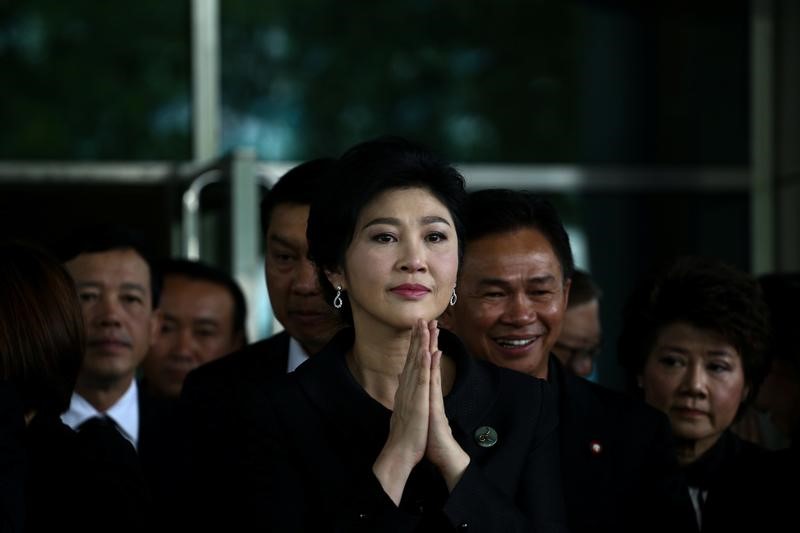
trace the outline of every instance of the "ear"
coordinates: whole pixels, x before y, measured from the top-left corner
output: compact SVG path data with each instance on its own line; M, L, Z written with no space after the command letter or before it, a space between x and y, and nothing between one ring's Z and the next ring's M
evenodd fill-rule
M341 286L343 290L347 290L347 286L345 280L345 276L341 272L325 270L325 275L328 280L334 288Z
M749 383L746 383L743 390L741 403L742 403L746 402L749 398L749 396L751 388Z
M564 283L563 294L564 302L564 306L565 310L568 305L569 299L569 294L571 286L572 279L570 278L571 279L566 279Z
M149 328L150 326L150 331L149 346L151 347L155 344L160 333L163 317L162 313L160 309L155 309L151 314Z
M637 385L641 390L644 387L643 378L641 374L639 374L636 379L637 383Z

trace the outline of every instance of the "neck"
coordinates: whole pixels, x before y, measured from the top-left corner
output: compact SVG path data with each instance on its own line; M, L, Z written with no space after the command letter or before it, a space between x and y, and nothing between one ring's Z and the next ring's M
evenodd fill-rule
M118 402L128 389L133 381L134 376L130 375L123 378L112 381L108 381L100 382L83 377L79 379L74 390L85 399L96 409L101 412L105 412Z
M675 439L675 445L676 455L680 466L683 467L692 464L705 454L719 439L721 435L717 434L712 437L701 439Z
M347 358L349 368L355 378L368 394L389 409L393 409L394 399L399 383L399 377L404 367L410 343L411 330L405 330L389 333L385 331L365 333L356 329L355 343Z

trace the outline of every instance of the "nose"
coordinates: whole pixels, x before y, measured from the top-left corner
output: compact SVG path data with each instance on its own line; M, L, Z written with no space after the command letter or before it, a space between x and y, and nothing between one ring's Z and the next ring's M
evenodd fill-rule
M177 336L172 354L180 358L193 358L196 346L195 340L190 329L185 327L180 329Z
M704 368L702 362L698 361L698 362L687 365L683 378L682 385L682 392L685 394L698 397L705 397L707 392L706 384L707 376Z
M537 320L537 315L529 298L523 293L512 295L509 299L506 309L502 317L504 322L515 327L522 327L528 325Z
M295 275L293 286L293 290L297 293L302 295L313 296L319 294L319 287L317 273L315 266L310 260L304 258L299 263Z
M402 249L403 250L403 254L398 264L400 270L407 273L424 272L427 270L424 258L424 253L419 245L412 241L406 241L406 242Z
M117 327L121 325L120 309L119 304L116 298L113 294L106 293L99 297L98 302L93 311L94 318L93 322L103 327Z

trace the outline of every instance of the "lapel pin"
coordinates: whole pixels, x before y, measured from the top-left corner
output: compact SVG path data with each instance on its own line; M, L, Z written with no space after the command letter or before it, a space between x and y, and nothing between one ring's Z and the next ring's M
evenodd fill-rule
M476 442L479 446L487 448L493 446L497 443L498 437L497 433L495 429L489 426L481 426L475 431L474 436Z

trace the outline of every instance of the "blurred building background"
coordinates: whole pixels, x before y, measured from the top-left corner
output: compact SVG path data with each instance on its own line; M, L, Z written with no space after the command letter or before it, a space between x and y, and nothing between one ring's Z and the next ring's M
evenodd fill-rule
M161 255L196 256L231 270L244 285L253 314L251 338L267 336L273 328L263 283L257 208L260 194L296 161L337 154L356 142L387 133L404 135L424 142L456 163L472 188L499 186L539 191L557 203L569 225L579 265L591 271L603 289L604 345L596 379L611 386L620 386L614 351L622 303L639 275L680 254L717 256L753 273L800 268L800 4L793 0L731 0L727 2L543 0L381 0L192 0L109 2L85 0L0 0L0 237L28 238L49 245L71 227L90 221L116 220L144 229Z

